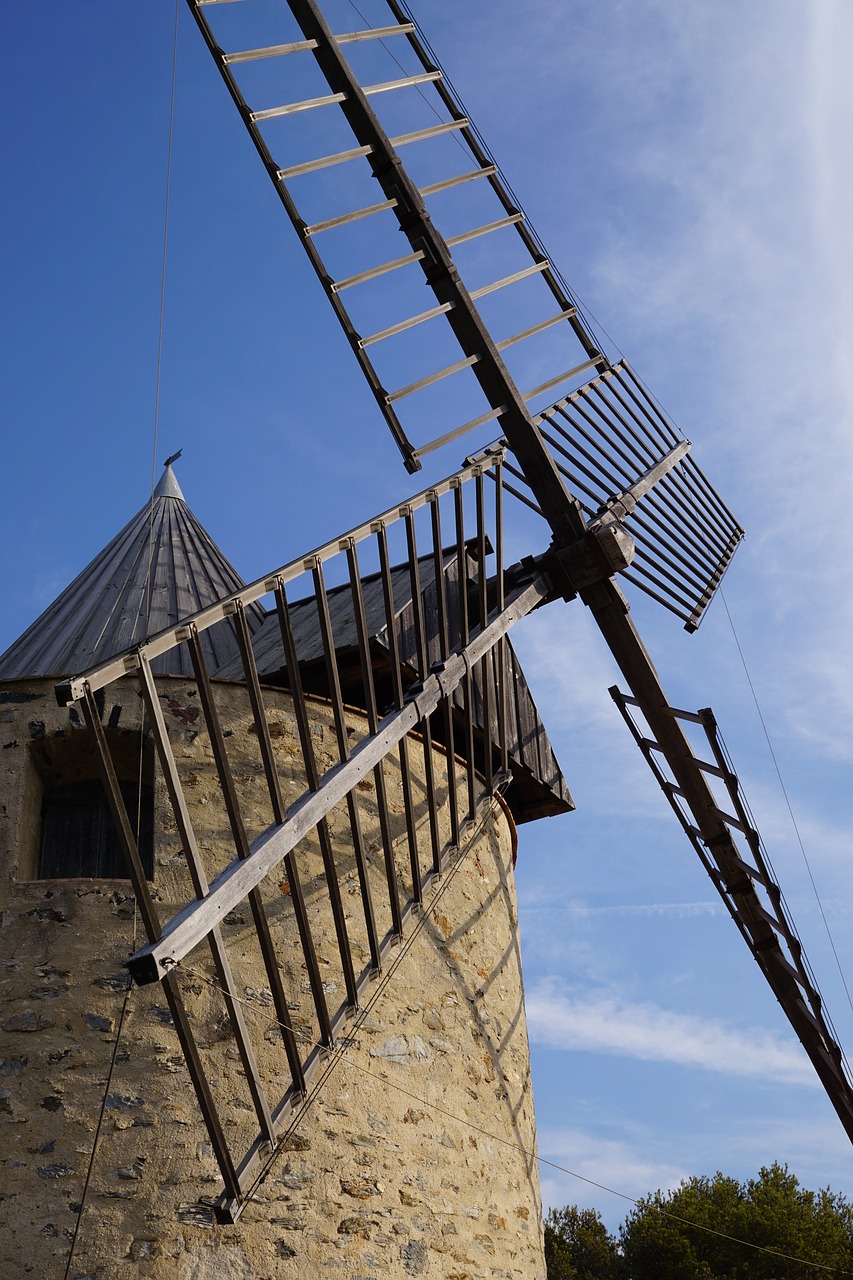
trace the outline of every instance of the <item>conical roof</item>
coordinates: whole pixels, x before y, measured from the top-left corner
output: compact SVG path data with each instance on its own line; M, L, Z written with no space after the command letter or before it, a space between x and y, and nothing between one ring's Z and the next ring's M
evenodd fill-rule
M236 590L244 583L187 506L172 467L168 463L152 498L0 658L0 679L77 675ZM238 655L236 639L229 623L220 623L202 633L202 643L210 672ZM156 660L152 667L159 674L192 674L186 646L181 645ZM264 614L257 605L246 611L251 631L260 627Z

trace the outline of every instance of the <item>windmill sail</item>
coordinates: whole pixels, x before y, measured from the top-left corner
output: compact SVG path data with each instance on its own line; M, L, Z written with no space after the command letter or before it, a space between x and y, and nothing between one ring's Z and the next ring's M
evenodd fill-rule
M836 1036L768 856L710 708L693 713L669 707L667 711L674 724L701 727L704 743L690 753L694 766L694 781L684 789L668 766L670 754L656 739L640 711L640 702L612 687L609 691L732 918L799 1037L848 1135L853 1139L853 1085L848 1064ZM712 759L707 761L700 752L710 747ZM706 785L695 785L700 775Z
M86 720L148 939L127 963L136 982L162 985L224 1182L216 1212L233 1222L295 1121L302 1100L402 939L417 925L414 917L468 846L472 830L499 793L519 783L510 757L531 728L506 634L524 615L567 594L566 556L553 550L506 568L502 558L504 452L494 449L446 480L57 687L60 703L77 701ZM601 573L579 590L634 692L615 699L698 855L804 1046L848 1134L853 1138L853 1092L846 1065L710 712L691 715L670 707L615 583ZM169 798L163 829L175 833L187 896L166 920L151 893L101 718L104 690L129 679L137 683ZM200 715L190 736L203 726L212 752L202 830L195 828L189 794L199 776L182 761L185 722L167 723L151 664L183 653L192 668ZM223 1030L258 1129L242 1150L220 1118L222 1101L211 1083L211 1052L196 1005L182 994L201 975L223 1000ZM256 1050L222 929L248 905L255 935L240 946L257 950L279 1026L273 1053ZM292 969L295 933L311 1000L295 1025L281 973L283 937ZM211 673L203 637L232 621L241 661ZM308 708L319 662L326 669L321 700L331 746L318 753ZM299 748L277 746L283 709L268 681L287 690ZM701 723L714 758L709 762L692 748L681 725ZM247 620L266 597L274 604L263 626L252 633ZM241 735L223 731L222 702L248 727ZM258 777L248 802L234 782L236 775ZM281 894L285 894L295 928L282 934ZM404 543L406 563L393 569L390 545ZM379 610L383 620L381 654L371 647ZM414 752L423 757L422 784L413 786ZM568 571L588 570L582 556L571 553ZM360 897L360 909L344 909L344 892ZM543 780L555 767L545 755L538 766ZM212 846L217 849L218 873L207 874ZM324 971L318 965L318 939L324 939ZM726 788L722 799L712 791L712 780ZM614 510L635 500L627 492Z
M602 336L598 337L551 259L408 11L398 0L377 0L370 11L377 25L343 33L313 0L290 0L272 14L261 0L225 6L218 0L187 1L410 471L425 454L473 432L504 432L543 514L560 539L578 539L585 529L580 495L602 502L664 453L679 435ZM632 580L695 630L744 532L692 460L684 462L657 493L649 516L637 520L637 562ZM575 503L568 501L561 474L570 477ZM568 438L570 460L580 457L574 471L564 466ZM423 282L432 292L434 303L424 308Z
M61 704L78 701L89 731L148 941L128 962L136 982L162 984L224 1183L217 1209L223 1220L235 1220L285 1136L312 1081L326 1069L329 1055L400 942L416 928L415 915L464 851L484 814L519 782L509 754L524 736L542 748L504 639L512 625L553 595L550 579L540 566L504 566L502 550L502 451L494 451L446 480L252 583L56 688ZM129 677L137 684L163 776L168 808L163 830L175 833L186 897L165 920L146 878L100 713L104 691ZM212 984L224 1003L223 1027L257 1131L242 1150L221 1120L222 1099L211 1084L211 1045L181 987L189 972ZM180 651L192 668L200 713L194 722L208 737L213 766L202 829L193 821L190 794L199 779L183 762L184 724L168 723L151 664ZM250 907L255 935L247 944L265 973L278 1024L273 1055L254 1043L222 930L241 905ZM240 652L240 681L230 695L248 732L225 732L222 707L228 686L210 668L203 637L231 620ZM363 570L377 563L378 572L367 579L373 597L378 580L384 624L382 654L373 653ZM293 1020L281 970L284 963L303 969L309 986L299 1019ZM273 654L247 621L266 597L281 642ZM326 670L321 709L303 684L317 651ZM248 800L234 778L249 775L259 784ZM392 569L392 549L404 545L406 568ZM283 657L286 694L282 702L266 681L281 682ZM358 712L342 694L359 684ZM218 850L219 874L208 876L212 847ZM539 776L553 772L556 762L543 756ZM403 609L399 584L403 572L409 580ZM330 598L340 601L336 636ZM451 536L456 556L448 556L442 530ZM572 807L567 792L555 797L563 809ZM458 572L456 566L473 560L474 572ZM283 929L283 905L294 929ZM313 622L306 647L306 614Z

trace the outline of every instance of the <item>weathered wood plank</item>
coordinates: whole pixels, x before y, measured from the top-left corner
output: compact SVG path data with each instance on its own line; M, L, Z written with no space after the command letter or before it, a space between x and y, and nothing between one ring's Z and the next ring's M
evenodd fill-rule
M419 692L381 722L379 732L362 739L353 749L349 759L330 769L324 776L318 790L307 792L291 806L285 824L271 827L252 842L248 858L234 861L215 878L206 897L186 905L165 927L161 938L138 951L128 963L136 982L157 981L211 931L324 817L413 729L434 712L442 700L520 617L524 616L550 595L551 584L543 574L510 595L505 611L486 628L473 637L464 653L451 656L443 670L428 676Z

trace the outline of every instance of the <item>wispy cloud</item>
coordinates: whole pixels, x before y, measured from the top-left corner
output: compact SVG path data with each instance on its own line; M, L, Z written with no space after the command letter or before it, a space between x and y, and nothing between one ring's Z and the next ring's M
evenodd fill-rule
M790 0L684 6L653 0L641 7L617 0L603 15L578 4L539 3L522 23L500 2L501 22L484 12L476 38L489 48L483 66L501 65L508 80L536 64L538 85L550 87L565 76L567 48L606 48L606 64L580 59L570 67L576 110L569 95L529 89L529 117L512 92L491 108L504 138L531 131L517 180L522 186L526 169L549 172L530 208L557 260L695 442L695 453L750 534L729 578L731 604L768 704L778 708L785 734L835 762L853 759L853 695L848 656L853 597L838 586L838 558L829 552L835 513L845 510L853 462L853 361L849 339L853 318L853 174L843 157L853 117L853 88L845 55L853 38L853 9L842 0L807 7ZM563 143L575 162L554 168L552 151ZM493 98L491 74L482 89L484 106ZM577 172L584 172L585 199L578 199ZM597 216L584 223L587 197Z
M848 52L853 38L853 7L845 0L805 6L795 0L720 0L710 7L616 0L604 9L569 0L539 0L522 19L507 0L481 11L476 35L489 76L470 90L472 111L502 159L502 136L529 141L506 165L551 253L694 443L694 455L749 532L726 581L727 597L830 918L849 911L849 797L844 766L853 759L853 691L849 657L853 596L844 581L843 527L853 466L853 219L853 170L844 162L853 114ZM633 940L633 916L672 913L679 886L645 881L637 897L658 900L623 908L567 876L560 901L554 903L554 875L524 886L523 910L537 924L524 937L527 969L531 953L545 972L571 974L568 984L529 984L528 1011L533 1042L575 1053L572 1072L593 1078L601 1053L661 1064L660 1089L674 1078L736 1091L712 1124L697 1110L686 1111L678 1134L657 1118L643 1131L543 1130L539 1148L573 1170L634 1195L716 1167L747 1177L772 1158L789 1159L811 1187L851 1170L830 1106L813 1088L809 1062L796 1043L763 1029L678 1013L616 995L649 974L649 955L637 945L628 965L604 936L608 915ZM540 627L523 660L582 814L608 812L607 773L624 781L625 854L655 874L657 850L637 860L654 818L673 823L640 756L613 716L605 690L613 680L589 621L546 633L557 607L531 622ZM692 641L642 615L641 629L673 700L690 709L713 703L797 923L820 923L783 801L760 771L764 750L728 624L718 602ZM586 1202L584 1185L543 1169L546 1203ZM764 1080L779 1082L772 1098L784 1105L784 1122L742 1106L742 1094L756 1102ZM628 1207L602 1194L592 1200L616 1222ZM581 838L572 847L576 877L589 872ZM494 65L509 90L492 109ZM685 884L682 895L693 903L706 890ZM541 1057L544 1088L556 1054ZM559 913L569 913L579 928L560 928ZM579 971L593 975L591 992L578 984ZM643 1114L641 1100L633 1097L629 1115Z
M739 1114L736 1120L720 1114L712 1127L686 1125L675 1140L659 1128L638 1124L629 1117L611 1114L593 1127L543 1125L538 1134L542 1195L545 1208L574 1204L598 1209L611 1231L631 1211L633 1200L654 1191L672 1189L689 1176L720 1171L741 1178L751 1177L775 1159L792 1166L804 1187L815 1188L829 1185L836 1190L845 1190L850 1182L853 1164L849 1143L834 1114L818 1107L806 1115L799 1107L795 1117L777 1118ZM608 1136L616 1127L620 1137Z
M534 984L526 999L529 1034L533 1043L573 1052L585 1051L672 1064L690 1068L809 1087L816 1086L813 1070L801 1050L761 1027L738 1028L715 1019L671 1011L649 1002L633 1002L610 990L568 992L558 979L546 979Z
M841 763L853 759L853 683L849 678L849 636L853 623L853 594L838 587L838 558L831 551L835 513L845 511L853 461L853 362L849 339L853 317L853 172L841 162L853 117L853 87L844 55L853 37L853 8L841 0L805 7L793 0L761 0L750 7L726 0L712 6L675 6L668 0L615 0L605 13L574 3L537 3L522 23L506 0L469 18L490 73L479 82L469 67L464 82L488 135L508 147L511 172L555 258L695 442L694 454L748 529L748 537L727 580L731 605L766 707L774 709L780 734L804 750ZM559 648L530 646L537 694L544 681L557 707L597 745L605 742L603 705L594 692L607 686L606 664L577 630L571 633L572 668L548 682ZM566 79L567 49L606 50L606 56L571 62L572 95L557 88ZM494 66L509 85L525 79L526 91L493 98ZM627 805L643 804L637 769L627 774ZM529 144L512 159L512 143L526 130ZM553 164L561 149L574 163Z
M627 1198L636 1199L652 1190L674 1188L690 1174L687 1169L664 1156L649 1154L656 1146L653 1134L637 1134L628 1139L615 1139L578 1128L566 1127L546 1127L538 1135L539 1156L552 1164L541 1163L540 1170L543 1201L546 1207L561 1207L566 1204L602 1206L610 1219L622 1217L632 1208ZM618 1194L602 1197L602 1188Z
M565 915L576 921L587 919L593 920L611 917L636 918L659 918L664 917L680 919L725 914L721 901L633 903L594 905L575 899L555 901L546 894L545 886L541 886L541 892L528 892L520 901L520 906L527 916L545 913L552 913Z
M853 242L849 212L853 186L848 167L838 162L853 115L853 95L843 53L853 35L851 7L835 3L805 9L783 1L774 39L757 39L767 6L716 5L713 18L688 11L679 19L677 39L701 53L702 71L683 92L681 121L631 140L632 149L618 155L625 172L661 211L657 233L645 217L614 220L611 245L600 257L602 282L636 342L648 330L650 313L672 363L688 372L674 385L693 421L683 424L697 441L698 461L710 467L750 534L729 582L732 605L740 629L756 628L750 654L768 704L784 709L783 730L833 760L853 759L853 692L849 678L849 632L853 617L851 593L838 589L835 557L820 554L828 533L821 520L791 520L792 513L844 510L853 462L853 382L849 337L853 307ZM666 84L666 41L650 52ZM726 448L714 461L716 423L723 427ZM645 102L647 69L633 91ZM746 37L732 47L733 21ZM691 357L691 349L710 352L707 362Z

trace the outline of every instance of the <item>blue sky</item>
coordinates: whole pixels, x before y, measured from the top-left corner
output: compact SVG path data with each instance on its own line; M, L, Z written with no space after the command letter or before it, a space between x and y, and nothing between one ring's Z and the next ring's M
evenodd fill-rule
M839 0L725 0L686 6L673 0L434 2L417 7L426 32L564 275L693 442L694 455L748 531L724 589L845 972L851 970L851 600L845 550L852 463L853 180L847 160L853 102L845 54L853 37L853 13ZM718 1168L743 1178L773 1159L787 1161L806 1184L853 1193L850 1145L769 991L665 805L606 693L614 668L581 605L547 609L517 628L515 639L579 809L575 815L523 828L518 875L540 1153L631 1196ZM143 502L150 484L173 6L50 3L15 7L5 22L13 57L4 83L4 518L0 649L5 648ZM182 446L181 482L190 505L247 580L388 505L422 482L408 477L208 56L182 5L157 463ZM632 593L633 612L675 706L714 706L843 1044L853 1045L853 1021L721 600L693 638L651 601ZM548 1202L595 1204L615 1226L626 1202L543 1168ZM455 469L466 446L437 455L423 479ZM303 481L322 472L324 502Z

